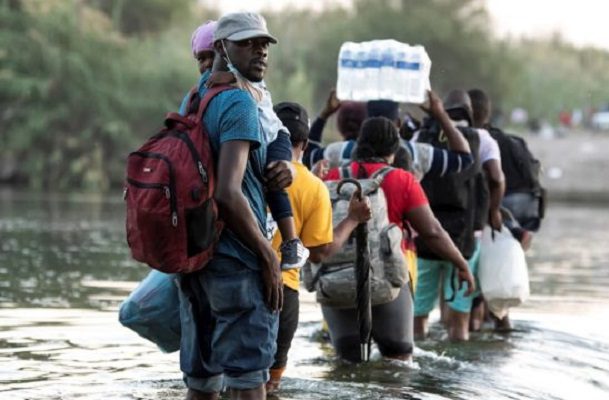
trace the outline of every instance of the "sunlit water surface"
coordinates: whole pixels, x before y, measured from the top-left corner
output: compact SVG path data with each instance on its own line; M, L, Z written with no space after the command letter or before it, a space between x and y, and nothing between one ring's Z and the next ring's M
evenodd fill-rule
M417 343L414 363L384 362L375 351L372 362L357 366L342 364L335 359L330 346L320 338L320 313L310 294L302 292L301 323L290 354L290 361L281 390L275 398L286 399L609 399L609 245L609 209L574 205L552 205L542 229L528 254L532 296L526 305L511 312L516 330L509 334L494 334L489 327L464 344L446 343L446 332L436 322L429 340ZM0 399L182 399L185 393L179 370L177 353L164 354L117 322L117 305L149 270L130 259L124 240L123 205L118 199L20 193L0 190Z

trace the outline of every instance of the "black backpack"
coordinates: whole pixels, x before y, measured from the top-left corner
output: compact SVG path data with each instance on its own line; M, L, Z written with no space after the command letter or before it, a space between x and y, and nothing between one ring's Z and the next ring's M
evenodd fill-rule
M510 209L520 224L526 229L536 231L545 214L546 192L540 182L541 168L541 163L530 151L524 139L516 135L508 134L495 127L489 127L489 132L499 145L502 167L506 181L506 186L504 206ZM517 205L515 210L510 199L517 199L519 194L529 195L531 205Z
M475 162L463 171L442 177L426 177L420 182L428 198L432 211L441 224L465 258L470 258L473 254L475 247L474 230L478 228L479 223L477 219L483 217L486 221L487 217L477 211L485 201L481 198L480 187L482 171L478 154L479 150L479 137L477 131L471 128L459 127L459 129L469 143ZM440 148L447 148L447 142L438 124L428 121L417 137L419 142L427 143ZM430 259L440 259L422 240L415 239L418 254L423 258Z

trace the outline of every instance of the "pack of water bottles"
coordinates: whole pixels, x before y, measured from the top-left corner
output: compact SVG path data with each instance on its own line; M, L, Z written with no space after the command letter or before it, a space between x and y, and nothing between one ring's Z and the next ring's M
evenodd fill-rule
M423 46L419 45L412 46L390 39L388 40L376 40L360 43L346 42L340 47L338 62L337 97L342 100L366 101L371 100L392 100L398 102L420 104L425 102L430 85L429 77L431 68L431 61Z

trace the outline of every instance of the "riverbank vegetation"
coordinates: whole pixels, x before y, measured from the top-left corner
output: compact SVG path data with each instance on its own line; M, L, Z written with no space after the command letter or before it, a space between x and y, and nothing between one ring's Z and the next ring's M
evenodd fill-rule
M190 34L198 24L218 16L218 11L204 8L195 0L0 0L0 181L25 183L37 188L103 190L121 186L126 154L159 128L165 112L176 109L183 95L196 82L197 73L190 51ZM321 11L284 11L266 14L270 27L281 43L272 49L268 82L275 101L290 100L305 104L313 117L323 104L329 88L335 85L337 52L342 42L392 37L403 42L424 44L432 60L432 84L439 93L455 87L481 87L487 90L501 108L523 107L536 117L552 119L564 108L595 106L609 100L606 71L609 66L609 52L595 49L579 49L565 43L559 37L532 41L508 41L494 38L491 18L481 0L355 0L352 8L329 7Z

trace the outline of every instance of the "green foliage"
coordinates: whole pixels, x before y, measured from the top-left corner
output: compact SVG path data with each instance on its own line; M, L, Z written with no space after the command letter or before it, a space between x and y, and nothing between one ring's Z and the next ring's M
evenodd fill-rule
M124 34L130 35L151 33L155 33L161 31L187 15L192 1L187 0L88 0L89 4L103 11L112 19L114 27Z
M202 9L195 0L0 0L0 169L3 160L18 160L19 173L28 177L32 186L59 189L80 188L102 190L118 185L122 181L126 154L158 129L165 112L176 109L183 95L197 81L197 72L190 51L190 36L195 27L205 20L217 17L217 11ZM287 100L303 103L313 117L318 112L335 82L338 49L343 42L388 38L425 46L432 60L432 85L441 95L450 89L479 87L488 91L495 104L506 110L516 106L526 107L531 115L540 118L554 117L562 109L602 105L609 100L609 52L592 49L577 49L566 44L559 38L511 43L494 38L490 28L491 22L483 0L354 0L352 8L327 8L320 12L287 10L266 14L271 31L279 38L279 44L271 48L268 81L275 102Z
M517 55L518 59L523 60L523 72L519 79L513 79L513 85L519 89L506 101L509 107L519 106L527 109L532 116L539 118L555 118L561 110L583 109L605 105L609 102L609 76L605 73L609 68L609 54L605 51L591 48L577 49L563 41L558 35L548 41L538 40L529 40L521 42L514 46L514 51Z
M0 120L4 133L1 138L3 149L7 149L21 160L21 167L33 186L60 189L76 187L104 190L122 179L125 154L138 143L159 128L164 112L175 109L184 92L196 80L196 74L186 46L182 48L173 44L179 36L180 42L188 44L188 38L168 30L161 36L127 40L118 32L94 28L111 26L106 15L88 7L73 7L69 4L54 7L46 12L16 11L0 7L0 25L8 27L0 35L1 60L0 77Z

